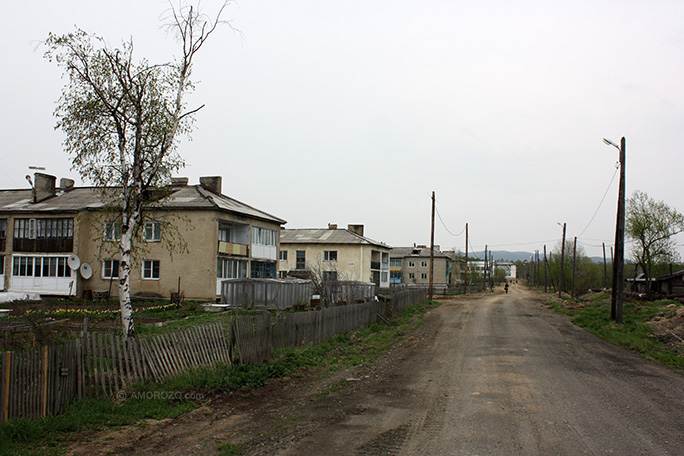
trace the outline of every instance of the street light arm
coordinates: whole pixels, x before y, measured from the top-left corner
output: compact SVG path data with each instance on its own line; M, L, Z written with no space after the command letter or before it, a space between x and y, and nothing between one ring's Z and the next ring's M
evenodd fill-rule
M620 147L612 141L608 139L604 138L603 137L603 142L608 145L611 145L615 147L619 150L620 150Z

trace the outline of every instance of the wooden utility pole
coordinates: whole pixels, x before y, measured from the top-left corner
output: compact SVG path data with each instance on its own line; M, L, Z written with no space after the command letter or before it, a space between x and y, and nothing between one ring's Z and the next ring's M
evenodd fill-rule
M548 265L547 258L546 245L544 245L544 286L545 294L548 290L548 280L547 276L548 272Z
M563 283L564 255L565 247L566 227L566 223L564 223L563 226L562 239L560 268L559 287L558 291L560 299L562 295Z
M434 237L435 215L435 193L433 190L432 195L432 200L431 223L431 239L430 256L429 279L429 301L433 301L433 282L434 260Z
M488 255L487 250L488 246L486 244L485 249L484 261L483 278L483 286L482 290L484 291L486 289L487 271Z
M576 261L576 253L577 237L574 237L573 250L573 256L572 271L571 292L571 297L574 298L575 288L575 283Z
M466 223L465 228L465 264L464 285L464 295L467 294L467 289L468 267L468 223Z
M607 287L607 271L606 254L605 243L602 243L603 251L603 255L604 275L604 287L602 288L606 289Z
M615 241L615 259L613 263L613 279L611 299L611 318L618 323L622 323L624 282L624 245L625 205L625 181L626 141L625 137L622 137L619 149L620 173L620 178L616 226Z

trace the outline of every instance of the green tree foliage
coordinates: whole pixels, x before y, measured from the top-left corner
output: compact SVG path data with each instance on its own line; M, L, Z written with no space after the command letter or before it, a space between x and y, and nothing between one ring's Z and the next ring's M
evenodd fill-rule
M64 146L72 161L73 166L85 181L90 181L101 190L105 205L117 210L121 231L119 244L120 268L119 293L124 334L129 337L134 335L130 289L130 274L133 247L148 208L160 202L167 194L171 175L185 165L177 150L179 135L190 133L194 113L201 108L187 109L183 98L193 87L190 79L194 57L219 23L225 2L213 21L192 7L170 10L168 27L175 35L182 49L182 55L176 62L153 64L144 59L137 61L133 58L133 40L122 43L119 49L111 48L103 38L80 30L64 35L50 34L45 42L45 57L62 68L67 81L56 108L57 125L66 135Z
M636 190L627 202L625 229L625 233L634 243L631 254L634 260L642 268L647 280L651 280L653 276L654 265L662 265L679 261L679 254L676 249L676 243L674 236L684 230L684 215L672 208L662 201L657 201L649 197L646 193Z

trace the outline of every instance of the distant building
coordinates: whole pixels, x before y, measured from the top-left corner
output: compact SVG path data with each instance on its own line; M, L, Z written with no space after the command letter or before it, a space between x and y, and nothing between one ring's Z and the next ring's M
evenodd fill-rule
M390 257L390 247L384 243L375 241L364 236L364 225L348 225L348 229L341 229L330 223L327 229L283 229L280 236L279 273L280 277L291 276L306 277L310 273L319 274L322 280L333 280L371 282L382 288L389 287Z
M430 248L422 245L413 247L393 247L390 253L390 283L395 284L422 285L429 285L430 259ZM436 247L433 256L434 260L433 273L433 285L449 285L450 258Z

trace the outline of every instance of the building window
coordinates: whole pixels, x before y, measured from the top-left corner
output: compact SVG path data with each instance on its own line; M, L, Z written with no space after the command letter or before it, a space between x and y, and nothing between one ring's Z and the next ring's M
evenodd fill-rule
M102 267L102 279L119 279L119 264L120 266L119 260L105 259L107 260L103 260Z
M252 227L252 243L260 245L275 246L277 245L277 232L273 230L268 229L259 227Z
M324 251L324 261L335 262L336 262L338 258L337 253L339 252L335 251Z
M410 268L414 268L415 266L415 262L413 261L409 261L408 263L408 267Z
M13 257L13 276L24 277L71 277L71 271L67 264L67 257L62 257L18 256Z
M428 274L426 273L421 273L421 280L422 278L424 280L428 278Z
M409 273L409 279L415 279L415 273Z
M40 219L15 219L14 226L14 251L19 252L71 252L73 249L73 228L74 230L73 218L44 218ZM6 232L6 221L4 231Z
M6 247L6 243L7 223L7 219L0 219L0 252L1 252L5 251Z
M160 278L160 260L143 260L143 279L156 280Z
M151 242L157 242L161 240L161 222L145 222L144 231L144 237L146 241Z
M228 279L247 278L247 262L245 261L236 260L221 258L217 258L217 279Z
M121 227L121 223L117 221L107 221L104 225L104 233L103 237L105 241L119 241L121 238L121 233L122 229Z
M402 265L402 259L400 258L395 258L390 260L390 266L393 267L401 267Z
M287 261L288 259L288 251L286 250L281 250L279 253L279 257L280 261Z
M428 262L426 261L421 261L421 268L422 266L424 268L428 266Z
M231 235L232 227L229 225L219 225L219 231L218 233L219 237L219 241L227 242L231 242Z
M301 250L297 250L296 253L296 269L306 269L305 251Z
M323 271L323 278L322 276L323 281L336 281L338 276L336 271Z
M267 262L251 261L251 278L275 278L276 274L276 270L275 263Z

